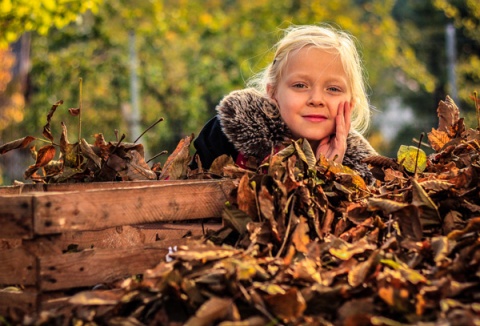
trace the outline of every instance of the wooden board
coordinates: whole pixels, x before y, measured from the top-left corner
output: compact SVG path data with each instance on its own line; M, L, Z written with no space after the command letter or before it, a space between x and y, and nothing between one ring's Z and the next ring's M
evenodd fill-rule
M203 226L201 223L182 223L178 224L166 223L155 223L153 224L130 226L119 226L102 230L88 231L78 231L66 232L56 235L44 236L31 240L24 240L21 246L37 256L43 256L55 254L62 254L69 251L79 251L87 249L108 249L134 247L157 243L158 241L187 238L198 238L203 235L204 229L216 230L222 227L220 223L215 224L211 223Z
M38 306L38 295L36 291L10 292L0 291L0 315L7 316L12 316L12 315L20 317L25 314L33 312L37 310Z
M4 250L0 250L0 285L35 285L37 282L37 275L38 269L36 257L23 248L13 248L15 249Z
M0 195L0 238L30 238L34 235L58 234L67 231L75 231L98 230L116 226L142 224L154 222L177 221L214 217L220 217L226 200L234 185L232 180L207 180L175 182L158 182L134 184L122 187L117 182L115 188L88 189L80 191L58 192L35 192L16 195Z
M31 238L34 232L33 225L33 200L30 196L18 197L14 198L10 196L4 197L0 197L0 238Z
M179 246L188 242L188 239L176 239L162 241L142 247L135 247L111 249L97 249L87 250L77 253L40 257L39 261L40 269L40 282L39 287L41 291L49 291L82 287L89 286L116 281L120 279L145 272L148 269L152 268L165 259L169 247Z

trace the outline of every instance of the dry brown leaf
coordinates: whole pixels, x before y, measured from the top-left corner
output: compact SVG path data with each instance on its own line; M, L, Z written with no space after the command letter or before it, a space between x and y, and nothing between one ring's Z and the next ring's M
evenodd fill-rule
M241 178L238 187L237 200L238 208L243 211L247 214L254 220L258 220L258 213L256 196L255 189L251 189L257 184L253 181L250 181L248 174L244 174Z
M437 115L439 119L439 125L438 130L443 131L449 133L451 132L451 128L458 122L459 118L459 110L451 97L447 95L445 101L440 101L437 110ZM451 137L455 136L455 134L450 134Z
M306 308L306 304L304 299L300 291L295 287L291 287L283 293L263 296L265 301L275 315L286 321L290 320L294 320L302 315Z
M215 323L215 321L224 319L231 311L234 304L233 300L229 298L212 297L207 301L196 311L195 316L191 317L185 324L185 326L206 326L211 325Z
M437 152L439 152L451 139L447 133L447 132L435 129L432 128L431 132L428 133L427 136L431 146Z
M35 137L29 136L25 136L27 137L22 138L6 143L1 146L0 147L0 155L4 154L12 150L22 148L26 148L34 139L35 141Z
M188 165L191 159L189 152L190 144L193 139L194 135L193 134L186 137L181 140L172 154L168 158L164 165L164 167L160 176L159 179L162 180L168 179L173 180L185 178L187 174Z
M47 115L47 122L43 129L43 135L48 139L53 142L54 138L51 132L50 122L58 106L61 106L59 105L63 104L63 100L59 100L53 105L52 106L48 114Z

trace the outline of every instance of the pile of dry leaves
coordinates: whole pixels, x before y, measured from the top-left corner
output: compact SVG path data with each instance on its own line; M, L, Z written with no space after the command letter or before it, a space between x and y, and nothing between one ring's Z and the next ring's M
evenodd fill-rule
M296 141L272 157L256 172L242 170L231 165L224 168L224 176L236 178L239 183L223 213L224 227L220 230L206 234L204 239L180 248L157 266L145 272L142 279L132 278L111 289L82 292L71 297L68 303L54 310L43 312L32 324L53 324L206 325L395 325L411 324L432 325L480 325L480 178L480 131L465 128L454 102L448 99L438 107L439 127L428 134L428 140L435 153L423 159L419 147L404 149L400 160L378 156L367 159L378 181L370 187L352 170L325 159L316 161L308 142Z
M121 181L177 179L186 177L188 170L187 166L189 161L188 150L193 135L187 137L180 142L175 152L171 154L163 167L157 162L150 167L144 157L144 148L142 144L137 143L138 139L131 143L125 142L125 135L118 136L118 131L115 131L116 140L107 142L101 133L95 135L95 141L92 145L79 135L78 140L75 144L69 142L65 123L61 122L62 131L57 144L51 130L51 121L57 109L64 102L60 100L52 106L47 116L47 120L42 133L44 138L35 137L30 135L4 144L0 146L0 156L10 151L29 147L35 163L27 168L24 174L24 179L39 183L63 183L113 181ZM70 115L79 117L79 129L81 129L80 108L69 108ZM30 146L34 141L46 143L37 150L35 146ZM139 138L147 131L163 120L162 117L144 132Z

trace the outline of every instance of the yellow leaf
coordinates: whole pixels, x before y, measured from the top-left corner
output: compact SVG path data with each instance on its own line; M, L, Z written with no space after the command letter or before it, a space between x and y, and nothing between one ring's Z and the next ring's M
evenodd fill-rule
M415 164L417 167L417 172L423 172L426 167L427 157L424 151L418 148L413 146L409 146L401 145L397 153L397 159L404 167L408 171L414 173L415 171Z
M437 130L432 128L432 131L427 135L430 143L433 149L438 152L443 148L443 146L451 140L447 133L446 132Z

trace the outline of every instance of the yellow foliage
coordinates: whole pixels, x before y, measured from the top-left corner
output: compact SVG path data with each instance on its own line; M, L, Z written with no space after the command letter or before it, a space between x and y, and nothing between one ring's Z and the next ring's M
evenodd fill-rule
M422 149L417 148L413 146L409 146L401 145L398 151L397 156L397 160L404 166L407 171L411 172L415 172L415 165L417 172L422 172L426 169L427 157L425 153Z
M15 60L13 56L10 51L4 51L0 50L0 92L6 91L5 90L12 77L10 71L10 70L13 65L15 61Z

